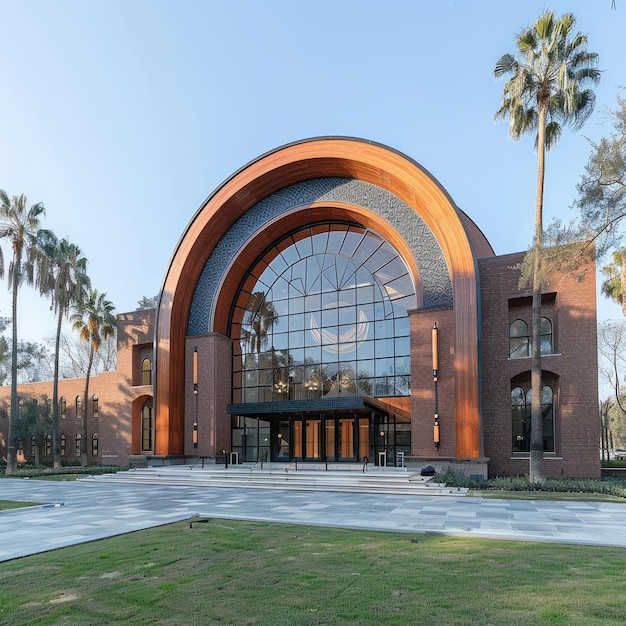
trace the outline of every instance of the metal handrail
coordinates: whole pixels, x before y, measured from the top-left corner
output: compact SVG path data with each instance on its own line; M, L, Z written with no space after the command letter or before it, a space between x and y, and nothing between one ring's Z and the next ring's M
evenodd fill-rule
M201 468L204 469L204 462L207 457L203 456L199 456L196 460L190 467L190 472L201 460L202 464Z

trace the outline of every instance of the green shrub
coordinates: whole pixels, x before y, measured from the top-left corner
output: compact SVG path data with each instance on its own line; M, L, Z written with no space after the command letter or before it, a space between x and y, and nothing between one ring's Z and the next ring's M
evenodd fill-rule
M598 480L557 477L547 477L544 483L533 483L526 476L506 477L496 477L486 480L478 480L467 477L463 474L450 468L447 468L435 476L435 480L452 487L464 487L469 489L482 490L521 491L534 491L568 493L588 493L608 495L626 498L626 480L617 478L606 478Z
M607 468L626 468L626 460L621 460L614 459L610 460L606 460L602 461L602 467Z
M44 466L30 466L21 466L11 477L22 478L35 478L40 477L83 474L88 475L114 473L123 469L118 466L90 466L86 467L76 466L64 466L60 468L52 468ZM4 474L4 468L1 473Z

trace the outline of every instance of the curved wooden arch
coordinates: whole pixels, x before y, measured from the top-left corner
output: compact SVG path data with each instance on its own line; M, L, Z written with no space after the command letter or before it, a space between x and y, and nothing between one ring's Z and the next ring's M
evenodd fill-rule
M320 138L307 140L280 148L261 157L236 173L214 192L197 212L178 244L168 268L162 288L156 323L156 371L155 404L158 454L178 454L183 452L184 378L184 340L190 306L197 281L209 255L224 233L250 208L269 195L285 187L305 180L323 177L345 177L359 179L379 186L394 194L415 210L429 227L438 241L448 265L453 287L455 328L454 338L456 406L457 456L475 458L480 456L480 430L478 352L478 301L476 267L471 244L456 207L445 191L433 177L416 163L399 153L381 145L352 138Z

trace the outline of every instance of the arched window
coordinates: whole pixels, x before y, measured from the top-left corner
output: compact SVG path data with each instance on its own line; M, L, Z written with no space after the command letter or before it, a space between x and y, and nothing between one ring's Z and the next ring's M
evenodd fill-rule
M36 452L36 441L34 436L32 437L31 438L31 457L34 458L35 458Z
M525 321L518 319L511 323L509 335L509 358L514 359L527 357L532 354L531 338L528 326ZM553 341L552 322L546 317L542 317L540 329L541 355L553 354Z
M61 417L61 418L66 419L67 404L65 396L62 396L59 401L59 413Z
M49 457L52 453L52 439L50 434L49 433L46 437L45 442L45 455Z
M152 385L152 367L151 360L147 358L144 358L141 365L141 385Z
M91 453L92 457L97 457L98 455L98 435L99 434L95 433L92 435L91 446Z
M528 453L530 449L532 388L525 391L522 387L518 386L511 390L512 422L512 451L520 453ZM554 414L553 389L546 384L542 389L543 446L545 452L555 452L554 428Z
M46 401L47 416L49 417L52 416L52 398L47 398Z
M81 453L80 446L81 448L81 441L82 437L81 433L77 433L75 437L75 449L74 454L76 457L80 457Z
M78 418L82 418L82 399L80 395L79 395L75 397L75 401L76 417Z
M93 418L98 418L99 416L99 399L98 394L93 394L92 399L92 414Z
M252 268L237 295L230 323L230 336L234 339L233 378L233 400L241 403L316 399L358 395L381 397L406 396L410 395L410 335L408 311L417 306L412 276L404 260L395 248L373 231L359 226L325 223L298 229L274 244Z
M553 337L552 324L550 320L546 317L542 317L541 320L541 355L553 354Z
M514 359L528 357L530 354L530 339L528 330L528 326L525 321L518 319L511 323L509 334L509 358Z
M141 428L142 436L141 441L142 443L141 452L153 452L153 428L152 407L150 403L143 406L141 413Z
M67 442L65 434L61 434L60 437L60 453L62 457L66 457L66 446Z

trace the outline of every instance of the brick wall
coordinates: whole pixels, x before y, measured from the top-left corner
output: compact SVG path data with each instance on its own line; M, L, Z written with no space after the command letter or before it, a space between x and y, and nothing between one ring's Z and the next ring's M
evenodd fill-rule
M555 381L555 453L543 455L546 476L600 477L598 397L597 382L597 336L595 270L592 262L584 262L577 271L561 270L551 275L544 288L543 315L552 321L554 354L541 357L546 379ZM512 453L511 386L513 380L523 380L530 373L530 358L508 358L509 324L515 319L524 319L531 330L531 304L530 291L520 291L518 287L522 253L479 260L481 300L481 347L483 428L485 455L490 458L490 475L515 475L528 473L528 457Z
M131 440L133 425L133 414L137 427L141 405L152 398L152 385L133 385L139 378L137 368L139 364L138 359L133 357L133 346L143 344L142 354L151 355L154 324L154 310L147 310L117 315L117 370L90 377L88 405L88 454L90 463L127 465L131 452ZM80 460L74 454L75 435L81 432L82 422L76 415L76 396L84 397L85 379L76 379L64 379L59 381L59 395L66 398L66 418L59 418L59 434L65 434L67 442L66 456L61 460L65 462ZM0 455L6 456L5 440L8 433L8 410L10 406L10 386L0 387ZM53 381L18 385L18 393L21 397L35 398L42 402L53 396ZM91 456L91 441L93 434L98 434L98 457ZM95 393L98 397L98 418L92 415L92 398ZM32 460L30 456L30 442L24 442L24 449L27 459ZM53 457L44 455L42 450L41 461L50 463Z

